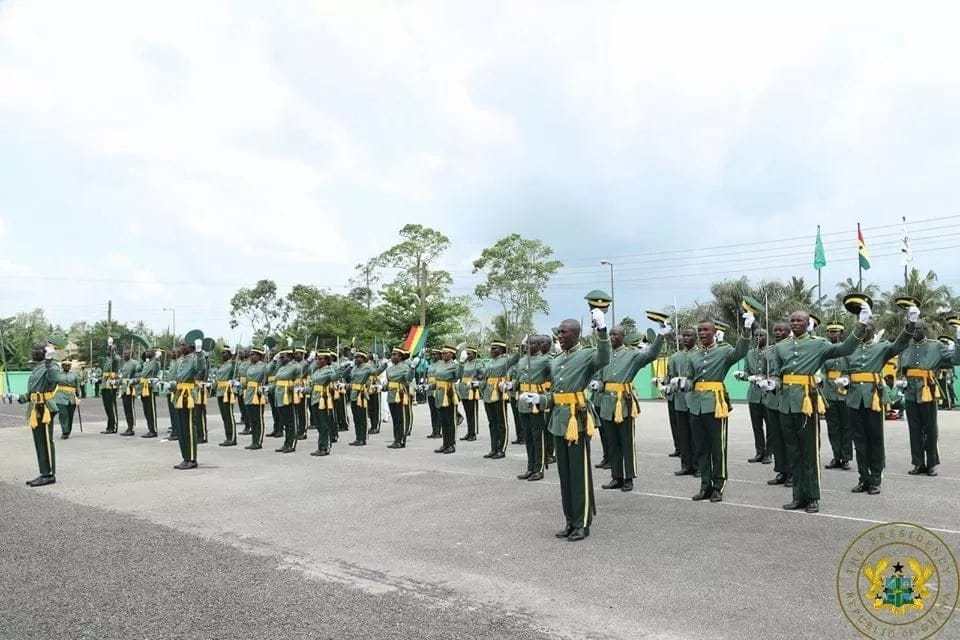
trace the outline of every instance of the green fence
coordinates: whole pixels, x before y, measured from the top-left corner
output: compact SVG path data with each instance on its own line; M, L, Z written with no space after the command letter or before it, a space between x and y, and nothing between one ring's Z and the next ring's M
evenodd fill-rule
M10 393L17 395L26 393L30 374L30 371L11 371L0 374L0 394ZM93 393L93 385L86 385L87 395L92 397Z

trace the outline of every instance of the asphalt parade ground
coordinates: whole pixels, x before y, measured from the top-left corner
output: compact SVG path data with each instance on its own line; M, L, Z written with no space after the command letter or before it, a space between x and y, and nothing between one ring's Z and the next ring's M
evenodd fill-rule
M960 412L940 412L942 466L938 478L910 476L906 421L886 422L887 467L881 495L852 494L856 471L822 470L823 496L819 515L783 511L790 489L767 486L773 466L747 463L754 447L745 405L735 406L729 432L729 480L722 504L691 502L700 480L676 476L664 403L644 403L637 427L638 477L633 493L599 490L609 472L594 470L598 512L589 539L574 543L553 537L562 524L559 484L552 468L540 483L516 480L526 461L522 446L510 445L506 460L487 460L486 422L482 417L478 442L458 442L456 455L434 455L425 406L417 407L415 425L406 450L390 450L389 424L364 447L349 447L345 432L329 457L309 457L316 444L313 432L292 455L274 453L281 441L266 437L263 450L222 446L223 430L214 405L209 412L210 444L200 445L198 470L176 471L180 451L174 442L99 434L105 425L99 399L83 401L84 432L56 442L57 484L35 489L23 485L37 473L34 449L19 405L0 407L0 507L0 638L439 638L858 638L838 606L835 581L840 557L858 534L877 523L905 521L931 528L960 556ZM960 613L936 637L960 638ZM823 463L830 457L823 423ZM136 434L146 431L140 415Z

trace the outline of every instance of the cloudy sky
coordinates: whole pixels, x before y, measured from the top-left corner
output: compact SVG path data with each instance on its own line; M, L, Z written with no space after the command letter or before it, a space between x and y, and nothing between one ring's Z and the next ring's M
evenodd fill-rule
M551 320L582 313L584 292L610 282L601 258L616 263L618 315L705 297L710 280L744 274L754 278L800 275L816 281L811 265L815 225L822 224L827 252L826 284L856 274L855 225L861 220L876 266L867 275L885 287L899 276L900 216L906 216L917 264L959 287L960 209L956 196L960 171L960 50L954 13L885 11L878 3L805 4L803 14L773 11L770 4L673 3L683 7L665 12L660 3L624 2L182 2L5 0L0 9L0 316L42 305L56 322L101 319L111 298L115 317L165 328L175 306L178 329L197 327L229 337L227 300L237 287L268 276L285 288L298 281L344 292L353 265L390 246L405 221L442 229L454 243L444 265L454 273L456 293L470 293L476 282L469 265L483 247L511 231L545 240L567 265L550 288Z

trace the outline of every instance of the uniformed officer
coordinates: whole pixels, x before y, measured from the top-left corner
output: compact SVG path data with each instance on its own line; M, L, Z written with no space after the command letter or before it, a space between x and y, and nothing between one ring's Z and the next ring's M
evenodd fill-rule
M912 468L907 474L937 476L936 468L940 463L938 440L938 403L941 393L936 377L937 369L956 366L960 361L960 353L937 340L928 339L923 321L918 321L914 328L912 342L900 356L900 371L907 381L904 396L908 425ZM960 336L960 326L957 331Z
M276 403L276 392L275 388L276 376L276 372L280 365L278 355L273 355L267 365L267 378L266 385L269 389L268 398L268 405L270 409L272 420L272 429L270 433L266 434L267 437L283 437L283 426L278 407Z
M546 450L546 403L542 401L549 388L550 366L552 358L541 351L545 341L549 345L549 340L544 336L534 336L527 339L526 352L514 368L517 372L519 421L526 445L527 461L526 470L516 477L521 480L534 481L542 480L547 467Z
M52 345L37 344L32 348L31 359L35 363L28 380L27 393L17 398L20 404L30 403L26 417L31 431L37 456L40 475L32 480L26 482L27 486L36 487L55 483L55 449L53 439L53 419L58 407L52 402L60 373L53 360L54 350Z
M211 385L211 372L209 364L209 357L203 347L202 331L196 330L196 334L201 336L200 340L194 339L195 351L199 372L197 378L196 392L198 397L194 409L194 423L198 432L197 442L202 445L208 442L207 402L209 398ZM190 340L188 332L187 339L189 344Z
M236 398L240 416L240 423L244 428L239 433L239 435L251 435L252 431L246 416L246 406L245 399L246 393L242 390L246 388L247 378L246 372L250 365L249 359L250 355L249 350L246 350L241 347L236 357L238 362L236 374L241 391L236 394Z
M216 381L216 388L215 393L225 433L225 440L218 445L223 447L236 446L236 424L232 405L236 402L238 380L237 375L238 365L230 347L225 345L221 352L222 363L215 373Z
M456 348L452 345L446 344L441 350L441 360L434 368L434 381L431 392L433 396L439 422L441 428L442 444L434 453L449 454L455 453L456 410L459 400L456 388L462 374L462 363L466 361L467 355L465 351L461 354L459 362L456 358L457 354Z
M783 506L789 510L804 509L809 513L819 512L820 488L819 438L819 417L824 411L814 375L826 360L850 355L857 347L866 329L865 323L871 320L872 312L868 303L864 302L859 308L860 322L843 343L833 344L823 338L809 334L810 317L806 311L794 311L789 318L792 335L773 347L771 372L775 377L765 382L769 390L780 386L780 425L787 459L791 461L793 478L793 500Z
M525 444L525 433L521 425L518 406L518 386L519 388L517 365L515 364L507 370L507 380L510 384L510 388L508 394L508 400L515 428L516 439L510 444ZM518 344L514 346L518 353L525 352L525 346Z
M61 438L65 440L70 437L72 430L73 418L78 402L79 376L71 371L71 361L62 361L61 370L56 377L55 395L53 401L56 406L61 428Z
M853 442L847 419L846 397L846 387L837 385L837 380L842 377L847 365L846 358L828 359L823 365L824 375L822 391L826 404L826 419L828 435L832 450L832 459L824 468L849 470L850 462L853 458ZM834 344L842 342L845 337L845 328L843 324L835 322L826 325L827 339Z
M390 364L385 371L388 395L387 399L392 421L394 441L387 447L394 449L405 448L407 436L412 423L412 409L413 399L410 388L415 378L415 366L407 358L408 354L404 349L397 347L392 350Z
M478 349L474 347L466 347L467 359L463 366L463 374L458 389L458 394L461 400L467 423L467 434L460 439L464 441L475 441L477 436L479 403L481 382L483 378L483 364L477 357Z
M347 358L343 358L342 354L338 354L333 364L336 368L339 377L334 385L334 410L337 427L331 434L331 442L337 442L339 437L339 432L350 430L347 415L347 403L350 393L346 390L347 374L354 364Z
M519 359L521 354L517 352L511 355L506 355L507 347L505 341L495 340L490 344L490 359L484 366L484 379L481 386L481 390L489 427L491 443L491 451L482 457L492 459L504 459L508 441L507 422L507 409L509 386L507 379L507 372Z
M252 451L262 449L264 433L264 419L268 393L267 382L269 367L263 360L265 349L261 347L252 347L249 351L249 364L245 372L246 380L243 393L246 410L247 425L251 432L251 443L244 448Z
M291 453L295 451L298 438L295 413L294 396L294 391L300 372L300 364L293 360L293 350L285 349L278 352L275 357L278 366L275 373L275 380L271 386L274 394L274 404L277 409L279 423L277 427L281 429L284 437L283 445L274 451L281 453Z
M118 426L117 396L119 384L118 376L122 362L120 358L116 353L113 337L108 337L108 351L100 368L102 372L101 397L107 421L107 427L101 434L117 434Z
M683 375L687 370L687 360L689 353L696 347L697 335L693 328L683 328L680 334L680 350L671 355L667 364L667 373L670 395L676 424L677 438L681 468L674 474L680 476L698 474L696 466L698 459L694 444L688 405L686 400L689 382Z
M132 356L131 349L123 349L123 362L121 365L119 374L121 379L122 387L122 402L127 428L124 432L120 432L122 436L134 436L135 416L134 409L139 379L140 362Z
M748 383L747 398L751 424L754 437L755 455L748 459L748 463L759 463L768 464L772 462L771 453L768 446L765 428L766 419L763 401L763 391L757 383L766 377L764 351L767 345L767 332L761 329L756 332L754 345L747 353L744 363L743 371L735 376Z
M886 340L872 341L873 329L868 327L864 335L864 340L853 353L847 357L842 384L846 384L847 415L854 441L859 482L851 491L858 493L879 494L882 480L882 473L885 466L885 448L883 428L884 411L882 401L882 371L887 361L904 351L909 345L915 322L919 316L919 309L908 313L907 327L893 343Z
M331 441L331 435L336 429L333 398L333 386L338 380L338 370L332 363L334 356L333 352L327 351L321 351L316 354L315 362L316 366L311 373L309 380L311 410L310 414L312 426L316 428L318 436L318 447L309 455L316 456L326 456L330 454L332 446Z
M591 321L597 339L595 347L582 347L579 342L581 330L579 322L570 318L560 323L558 334L562 352L551 361L550 376L553 385L547 395L547 404L551 407L548 431L554 436L557 458L557 470L560 481L565 527L555 535L573 541L582 540L589 535L595 509L592 470L590 462L590 441L594 434L597 419L587 401L584 392L593 374L609 363L611 351L603 311L595 307L591 311ZM537 403L538 398L527 397L531 403Z
M141 364L138 372L139 378L136 390L140 398L147 427L147 432L140 437L149 439L157 437L156 412L155 396L163 351L158 348L151 350L145 350L141 355Z
M441 361L441 355L439 350L435 349L428 349L427 354L429 362L426 372L424 385L430 418L431 432L427 437L428 439L441 438L442 436L440 423L432 391L434 387L435 379L434 369L438 366Z
M177 415L177 424L180 430L179 443L182 459L174 468L182 470L197 468L197 447L200 435L196 407L200 400L198 384L205 379L203 375L204 369L201 357L196 351L201 347L202 339L196 339L192 342L183 342L180 346L181 357L178 362L173 379L176 383L173 402L174 410ZM189 339L195 332L189 332L184 338Z
M355 435L355 440L349 444L353 446L365 446L367 438L367 417L368 389L371 377L377 376L386 368L385 364L375 364L370 362L368 352L358 349L354 354L355 358L354 365L349 374L351 408L354 421Z
M556 463L556 459L554 445L554 439L547 431L547 425L549 421L550 407L548 403L544 408L544 423L543 427L544 435L543 442L545 467ZM555 338L552 334L539 336L540 353L551 361L561 352L558 343L555 348ZM548 393L552 387L552 382L549 378L549 367L547 373L547 378L542 384L545 393Z
M729 369L745 356L751 344L750 338L744 334L739 337L735 348L725 343L719 343L716 337L717 331L715 323L709 320L698 323L697 331L700 347L688 353L685 376L691 380L693 387L686 399L690 414L690 420L695 442L700 442L697 467L701 475L701 490L691 498L697 501L708 499L712 502L721 502L727 476L727 420L730 410L729 395L723 382ZM743 314L744 332L751 333L755 320L750 311Z
M176 373L182 353L180 344L174 346L170 354L167 368L163 371L163 383L160 387L167 393L168 414L170 421L170 427L167 440L178 440L181 431L179 425L178 419L179 415L174 406L174 401L176 394Z
M306 431L307 427L306 408L306 400L305 393L309 364L306 360L306 348L298 347L293 350L293 360L299 368L298 375L295 380L294 391L294 417L297 437L298 441L307 439Z
M368 434L380 434L381 417L381 384L380 375L381 371L369 378L366 392L367 394L367 411L369 423Z
M776 377L779 365L776 355L776 345L790 336L791 330L789 322L777 321L772 325L773 344L767 346L763 353L765 372L765 378L755 383L762 386L762 400L765 411L765 419L767 427L767 445L773 456L775 477L767 482L768 486L782 485L793 488L792 460L788 459L781 419L781 389L777 384L770 385L768 380Z
M619 489L625 493L633 490L633 481L636 475L635 440L635 420L640 412L633 381L641 369L657 358L663 345L663 337L672 331L671 325L663 323L652 345L642 349L625 346L625 329L618 325L609 332L610 344L612 351L609 363L601 370L600 386L594 391L600 401L599 417L608 435L608 458L611 468L611 481L601 486L605 489Z

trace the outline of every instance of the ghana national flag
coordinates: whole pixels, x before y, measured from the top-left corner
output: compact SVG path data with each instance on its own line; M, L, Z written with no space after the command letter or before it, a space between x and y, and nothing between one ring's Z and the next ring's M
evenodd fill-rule
M406 338L403 344L403 348L412 356L418 355L422 350L425 345L426 339L429 331L424 327L419 325L412 325L409 330Z
M858 257L859 263L861 269L868 270L871 265L869 255L859 223L858 222L857 227Z

